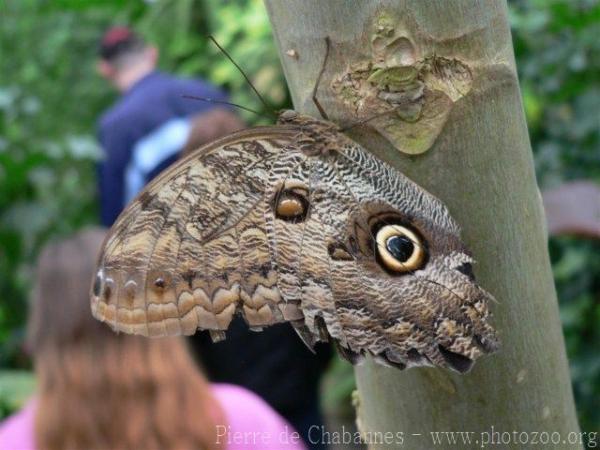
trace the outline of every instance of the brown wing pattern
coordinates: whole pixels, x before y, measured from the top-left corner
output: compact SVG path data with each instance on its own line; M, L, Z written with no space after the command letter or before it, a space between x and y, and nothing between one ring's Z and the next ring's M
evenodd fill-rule
M267 181L280 175L282 155L286 155L297 131L283 127L263 130L258 129L237 133L196 152L161 175L144 190L120 216L106 240L92 291L92 311L95 317L110 324L114 329L149 336L192 334L199 328L216 331L215 337L228 327L234 313L240 309L251 327L259 327L284 319L278 305L281 299L276 287L276 271L272 268L265 226L266 200L270 186Z
M333 337L343 356L355 363L368 354L380 363L401 368L424 365L441 365L464 373L480 355L494 351L499 344L490 322L488 304L492 297L476 284L471 267L472 261L459 236L459 227L439 200L340 133L334 124L289 112L279 116L283 125L239 132L196 151L158 177L125 210L111 230L101 255L91 297L93 314L117 330L149 336L192 334L198 329L210 330L213 340L223 339L234 314L241 313L252 330L289 320L307 344Z

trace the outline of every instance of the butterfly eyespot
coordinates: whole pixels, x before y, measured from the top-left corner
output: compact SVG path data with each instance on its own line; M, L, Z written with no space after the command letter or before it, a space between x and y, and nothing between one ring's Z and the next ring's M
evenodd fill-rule
M302 204L298 199L292 198L287 198L282 200L278 203L277 210L277 215L289 218L300 216L303 212L304 208Z
M401 225L385 225L376 233L377 253L380 261L386 269L399 273L404 273L420 269L423 265L425 261L425 253L422 240L413 230Z
M103 278L103 273L100 269L97 274L94 281L93 288L93 294L95 297L99 297L102 290Z
M296 187L297 188L286 189L280 192L280 193L276 198L275 212L278 219L297 223L305 220L308 209L307 193L304 189Z
M125 283L124 288L125 293L127 298L131 300L135 298L136 294L137 284L134 280L130 280Z
M195 271L190 269L183 272L181 276L184 281L186 282L190 289L193 287L193 281L196 276L196 272Z
M114 283L114 282L112 278L106 278L105 281L103 292L103 296L105 301L107 302L111 299Z

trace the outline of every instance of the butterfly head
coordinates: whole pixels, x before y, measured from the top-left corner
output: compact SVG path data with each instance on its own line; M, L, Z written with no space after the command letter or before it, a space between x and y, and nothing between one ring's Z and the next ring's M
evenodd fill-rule
M279 113L277 121L278 125L286 125L295 127L298 131L298 138L297 143L298 147L305 155L310 156L327 155L333 153L337 153L347 139L340 131L339 126L326 120L318 119L308 115L302 114L294 110L284 110Z
M317 119L309 115L300 113L294 110L289 109L280 111L278 114L277 125L292 125L300 127L303 132L309 135L316 133L331 132L339 132L339 126L326 120L321 119Z
M278 113L278 123L282 124L291 123L295 123L298 119L298 118L303 116L295 110L287 109L288 110L283 110Z

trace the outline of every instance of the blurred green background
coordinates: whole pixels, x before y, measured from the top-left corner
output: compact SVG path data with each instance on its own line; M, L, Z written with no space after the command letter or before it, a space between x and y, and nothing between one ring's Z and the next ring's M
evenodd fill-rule
M101 111L115 99L115 93L94 73L98 37L111 24L130 24L161 49L161 68L186 76L202 76L229 90L234 102L256 108L261 107L237 71L205 37L211 33L250 74L256 88L278 109L290 104L264 6L260 0L162 0L148 1L88 0L6 0L0 4L0 369L0 418L20 404L32 387L30 363L23 348L24 326L33 265L39 248L51 237L65 235L85 225L96 222L95 163L101 154L95 139L95 122ZM600 0L517 0L509 2L519 73L540 188L552 187L569 180L589 179L600 183ZM551 239L550 246L580 423L584 431L600 430L600 242L565 237ZM350 393L353 388L352 371L348 365L337 360L324 384L324 403L329 414L350 414ZM243 116L250 123L256 123L255 116Z

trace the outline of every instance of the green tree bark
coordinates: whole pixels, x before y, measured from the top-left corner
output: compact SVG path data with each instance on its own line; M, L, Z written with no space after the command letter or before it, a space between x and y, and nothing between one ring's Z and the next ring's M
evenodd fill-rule
M515 67L505 1L497 0L354 0L265 0L296 109L319 117L310 95L323 61L326 35L331 37L332 49L317 96L332 120L345 125L369 114L355 97L362 94L339 88L346 75L365 70L365 61L376 62L383 50L388 65L423 64L433 56L444 58L426 85L437 94L426 100L420 117L396 118L400 125L386 135L374 120L375 129L360 126L348 132L352 137L444 201L463 229L463 238L478 262L474 271L481 285L499 300L492 308L503 345L499 353L479 361L469 374L460 376L441 369L426 368L403 371L376 366L371 361L355 369L359 393L358 422L363 432L404 432L402 443L372 445L376 448L480 448L486 438L505 439L510 432L510 442L496 448L532 448L533 432L560 433L560 444L539 444L539 448L582 448L582 444L567 442L579 433L552 275L549 262L543 212L536 180ZM433 445L431 431L473 431L472 443L443 444Z

